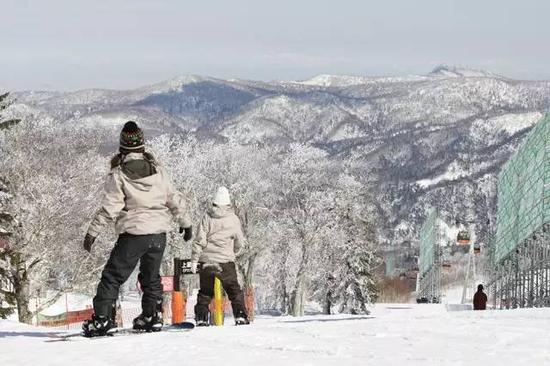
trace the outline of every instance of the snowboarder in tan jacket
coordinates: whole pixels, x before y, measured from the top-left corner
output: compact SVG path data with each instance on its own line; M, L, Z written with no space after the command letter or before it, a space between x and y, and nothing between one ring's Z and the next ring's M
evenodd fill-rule
M92 319L83 323L84 335L89 337L103 335L114 326L114 305L118 296L119 288L129 277L139 261L140 265L138 279L143 290L141 315L134 319L134 329L149 331L159 331L163 324L161 312L162 306L162 288L159 272L162 258L166 243L166 232L170 231L172 217L176 218L186 241L190 240L192 236L191 223L186 211L184 198L174 187L165 169L158 164L151 154L145 152L143 131L132 121L128 121L124 126L120 135L119 153L112 158L110 171L105 181L105 190L100 209L93 218L86 234L83 246L89 253L96 238L108 225L114 224L118 239L103 270L96 294L93 300L94 312Z
M214 291L214 279L218 277L231 302L236 325L249 324L246 311L243 292L238 281L235 263L236 254L241 251L245 244L241 223L234 211L228 189L221 186L217 191L212 202L212 206L204 216L198 228L197 234L192 247L191 265L193 274L197 272L197 265L201 263L200 278L200 290L197 297L197 303L195 307L195 314L197 326L205 326L209 324L209 307Z

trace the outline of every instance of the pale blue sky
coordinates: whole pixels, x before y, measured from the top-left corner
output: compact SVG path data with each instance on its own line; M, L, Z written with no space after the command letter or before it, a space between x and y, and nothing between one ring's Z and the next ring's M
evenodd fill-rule
M196 74L227 78L239 78L269 80L280 79L305 79L320 73L366 75L384 75L423 74L443 63L479 68L522 79L550 79L550 1L542 0L385 0L381 1L261 0L192 1L176 0L0 0L0 87L15 90L29 89L132 88L184 74Z

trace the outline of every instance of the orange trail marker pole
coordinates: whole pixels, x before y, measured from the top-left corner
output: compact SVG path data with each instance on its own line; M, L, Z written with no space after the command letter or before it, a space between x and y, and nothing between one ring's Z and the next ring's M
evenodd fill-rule
M172 324L180 323L185 321L185 312L186 300L183 292L180 288L181 264L181 260L177 258L174 258L174 282L173 286L171 306L172 314Z

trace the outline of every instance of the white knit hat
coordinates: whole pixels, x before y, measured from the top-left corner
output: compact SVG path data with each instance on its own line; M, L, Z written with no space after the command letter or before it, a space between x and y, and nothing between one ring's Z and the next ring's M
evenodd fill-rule
M219 206L227 206L231 205L231 200L229 190L225 187L221 186L223 187L219 187L214 197L213 202L215 204Z

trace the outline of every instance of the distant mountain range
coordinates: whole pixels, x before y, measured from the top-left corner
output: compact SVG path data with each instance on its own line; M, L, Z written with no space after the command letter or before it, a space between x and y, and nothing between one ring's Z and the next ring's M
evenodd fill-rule
M14 112L25 115L33 114L57 123L77 124L100 127L119 126L129 118L138 121L154 134L169 133L191 133L202 139L231 140L243 143L281 143L298 142L311 143L329 152L333 159L348 159L351 155L364 159L363 174L367 183L372 184L380 214L381 229L388 246L407 246L415 239L428 207L437 207L448 225L474 218L477 222L478 241L487 241L487 220L494 220L495 206L495 176L523 138L550 107L550 81L520 81L481 71L442 66L427 75L400 77L376 77L321 75L305 81L265 82L242 80L226 80L197 76L186 76L133 90L85 90L73 92L18 92Z

